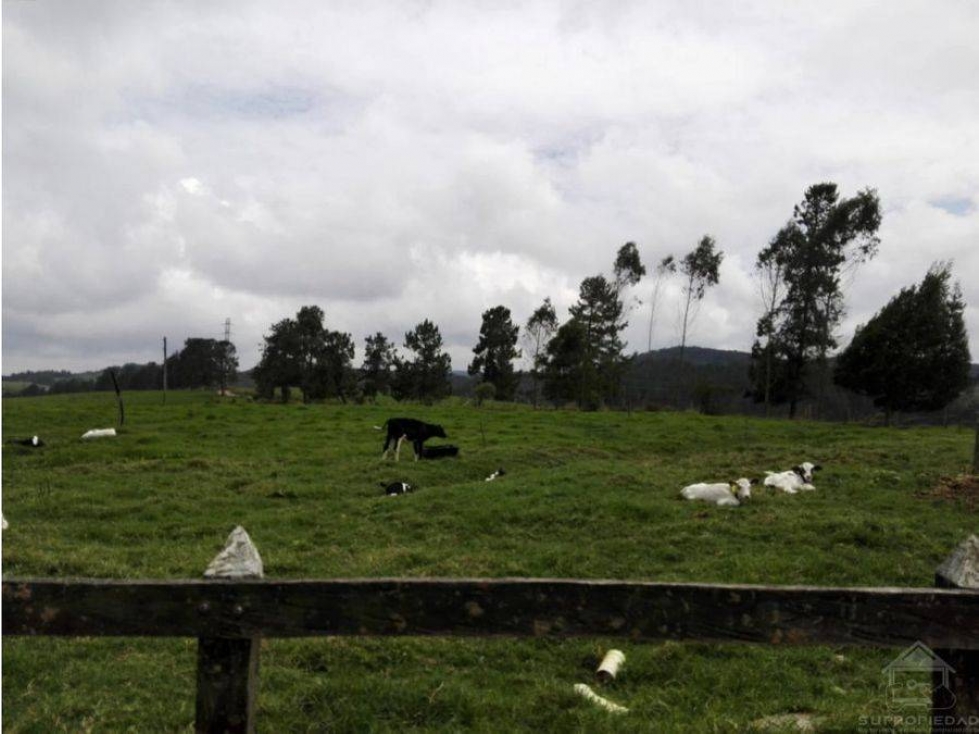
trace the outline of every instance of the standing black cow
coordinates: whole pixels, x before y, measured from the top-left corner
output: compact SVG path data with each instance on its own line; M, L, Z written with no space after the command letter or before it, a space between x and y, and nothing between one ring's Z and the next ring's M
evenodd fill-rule
M405 418L393 418L386 421L387 432L381 459L385 458L393 442L395 446L395 457L398 462L401 442L407 440L412 442L416 461L422 456L423 445L426 440L433 437L447 438L442 425L428 424L415 419Z

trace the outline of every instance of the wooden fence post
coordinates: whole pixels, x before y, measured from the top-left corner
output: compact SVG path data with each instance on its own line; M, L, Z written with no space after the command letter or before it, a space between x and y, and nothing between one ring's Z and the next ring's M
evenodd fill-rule
M942 685L942 674L936 670L933 675L932 730L935 734L942 732L979 730L979 650L949 649L939 649L934 653L955 671L950 677L949 688L954 696L954 703L948 701L948 691ZM957 547L936 571L935 587L946 588L979 589L979 537L972 535Z
M215 636L198 638L198 655L196 717L195 729L198 734L253 733L255 729L255 715L258 684L260 636L233 638ZM215 557L204 574L206 578L225 579L263 578L263 567L258 552L245 530L239 526L230 535L223 550ZM245 610L238 606L231 610L232 616L240 616ZM199 610L202 615L211 612L204 603Z

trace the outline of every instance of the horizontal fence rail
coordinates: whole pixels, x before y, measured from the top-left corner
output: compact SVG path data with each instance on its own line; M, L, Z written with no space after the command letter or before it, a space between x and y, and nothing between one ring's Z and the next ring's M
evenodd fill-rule
M399 636L620 637L634 641L679 640L767 644L931 648L943 667L933 673L932 709L933 719L933 731L966 730L979 720L979 537L970 536L935 571L935 588L858 588L539 579L413 579L263 580L260 557L243 528L238 527L205 573L211 580L162 581L70 579L5 579L2 584L3 635L198 637L197 693L195 728L197 732L254 732L261 639L328 636Z
M624 637L636 641L665 639L778 644L830 644L901 648L917 641L933 647L979 650L979 591L927 588L849 588L533 579L395 579L299 581L252 580L229 581L7 580L2 585L4 635L224 637L298 637L340 635L468 636L595 636Z

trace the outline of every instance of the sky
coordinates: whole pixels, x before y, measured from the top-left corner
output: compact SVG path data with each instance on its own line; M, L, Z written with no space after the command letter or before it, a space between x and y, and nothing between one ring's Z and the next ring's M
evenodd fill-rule
M749 351L762 304L753 262L813 183L836 182L843 197L876 188L883 209L879 255L847 278L846 315L838 330L841 346L901 288L919 282L934 262L949 260L963 293L973 362L979 360L979 4L970 0L650 2L369 2L119 2L21 0L2 3L2 373L31 369L89 370L127 362L161 361L164 335L172 351L190 337L221 338L228 318L243 370L255 365L270 325L313 303L325 310L327 327L352 334L361 354L365 336L380 331L397 344L424 318L436 323L457 371L470 363L484 311L504 304L519 325L549 296L563 322L585 276L610 273L617 249L632 240L648 269L667 254L683 256L709 233L724 254L719 285L709 290L691 325L688 344ZM680 343L680 281L666 280L656 304L652 348ZM628 352L647 350L654 278L648 277L629 293Z

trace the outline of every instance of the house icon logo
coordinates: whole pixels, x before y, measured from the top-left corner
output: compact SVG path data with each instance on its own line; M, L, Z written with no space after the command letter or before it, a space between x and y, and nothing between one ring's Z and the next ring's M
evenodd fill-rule
M882 672L887 676L888 699L889 706L896 709L919 708L949 709L955 705L955 697L949 686L951 676L956 671L922 642L915 642L884 667Z

